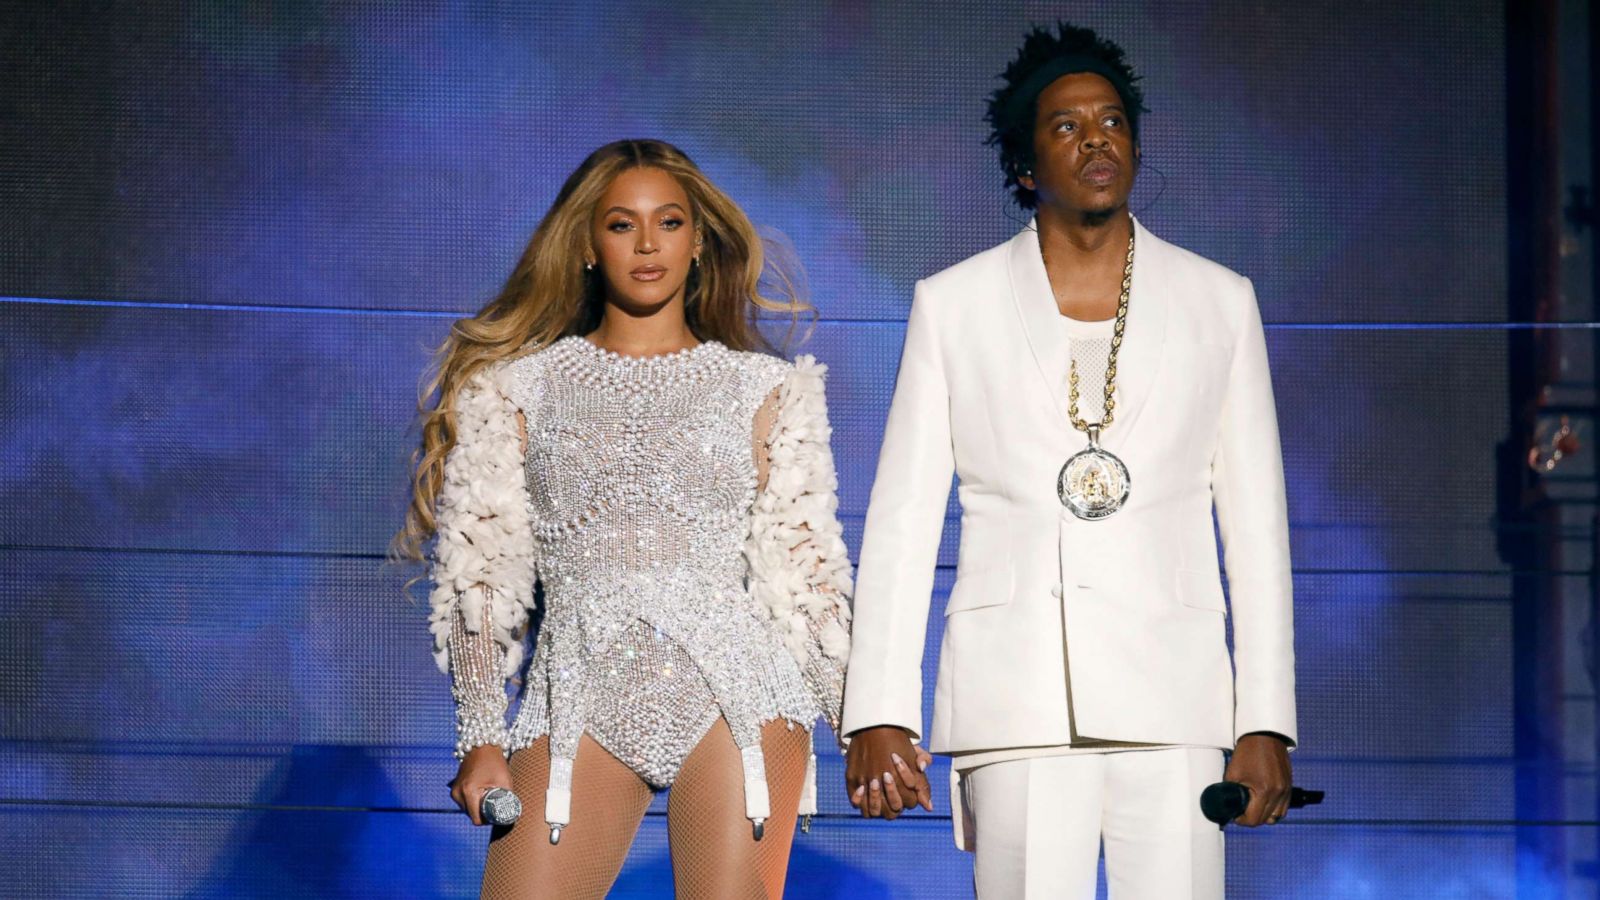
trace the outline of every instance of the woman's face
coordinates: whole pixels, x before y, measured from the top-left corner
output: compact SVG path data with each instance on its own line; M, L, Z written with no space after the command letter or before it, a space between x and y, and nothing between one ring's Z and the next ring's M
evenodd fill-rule
M635 315L648 315L681 297L699 247L687 193L674 177L659 168L641 167L624 171L615 178L598 201L592 227L592 262L606 285L608 301Z

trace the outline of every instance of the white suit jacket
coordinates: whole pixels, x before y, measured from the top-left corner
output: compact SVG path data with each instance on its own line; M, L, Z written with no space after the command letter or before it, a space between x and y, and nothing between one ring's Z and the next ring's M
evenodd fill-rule
M961 535L956 580L946 607L929 747L940 753L1065 744L1081 738L1228 747L1249 731L1272 731L1295 740L1291 578L1284 482L1274 400L1259 309L1249 279L1157 238L1136 221L1136 252L1125 338L1118 360L1119 408L1101 443L1130 469L1131 493L1123 509L1103 521L1079 521L1060 504L1055 485L1059 468L1087 439L1066 420L1065 380L1070 357L1035 232L1030 229L917 284L861 548L842 732L891 723L923 736L921 666L935 563L952 472L959 476ZM1225 637L1226 615L1212 515L1214 503L1224 545L1235 640L1231 666Z

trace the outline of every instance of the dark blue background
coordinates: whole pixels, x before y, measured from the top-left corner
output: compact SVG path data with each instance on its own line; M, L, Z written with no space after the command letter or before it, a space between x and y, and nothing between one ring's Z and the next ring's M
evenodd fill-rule
M7 15L0 92L0 547L0 894L473 896L488 835L447 810L451 738L448 684L431 666L423 610L400 595L407 574L380 565L404 504L416 380L450 322L490 297L568 172L593 146L625 135L678 143L761 224L788 235L806 265L822 320L804 350L826 361L847 532L856 546L914 280L1005 239L1020 227L983 134L982 103L1026 25L1064 13L1058 4L659 4L655 3L42 4ZM1506 430L1506 216L1502 9L1494 2L1256 4L1150 1L1102 7L1080 19L1122 42L1145 77L1144 166L1135 206L1156 233L1250 275L1264 304L1282 422L1295 550L1301 726L1297 781L1329 790L1328 803L1271 832L1229 834L1230 897L1495 897L1593 888L1542 857L1517 862L1518 828L1593 847L1595 827L1515 824L1509 573L1494 551L1494 447ZM836 757L821 770L824 817L796 845L788 893L795 897L969 897L970 861L952 847L946 812L890 825L849 820ZM648 817L616 895L657 896L668 868L663 819ZM952 519L937 583L941 604L955 564Z

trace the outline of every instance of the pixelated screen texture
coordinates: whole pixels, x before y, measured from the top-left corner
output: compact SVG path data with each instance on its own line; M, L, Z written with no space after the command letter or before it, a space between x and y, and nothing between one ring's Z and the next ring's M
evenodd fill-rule
M843 524L856 551L915 280L1014 235L1027 217L1004 201L981 105L1026 24L1061 14L1051 3L422 5L31 5L5 19L0 107L0 501L0 847L0 894L23 896L473 896L487 838L448 809L450 698L429 656L423 609L401 598L406 575L380 558L404 508L418 378L450 324L493 296L568 172L597 144L628 135L671 139L804 264L821 320L803 350L827 362ZM1514 825L1510 572L1495 550L1493 467L1507 416L1503 331L1406 326L1506 321L1502 9L1495 3L1297 4L1144 0L1089 9L1082 20L1125 44L1148 96L1135 212L1160 236L1250 276L1267 322L1288 480L1295 570L1301 782L1330 792L1301 827L1229 835L1229 896L1507 896L1517 888L1517 846L1540 829ZM789 897L968 897L971 862L949 842L948 805L888 827L849 818L838 755L821 754L822 817L795 846ZM646 821L614 896L657 896L669 870L659 801ZM949 510L928 630L927 692L955 559L959 510Z
M705 3L672 11L637 3L462 7L394 3L372 6L114 8L73 22L43 4L22 15L18 31L50 34L17 56L8 92L12 164L0 178L9 234L0 245L0 292L12 295L467 311L489 298L569 170L595 145L620 136L660 136L679 143L759 222L788 235L808 265L817 299L830 318L903 320L913 282L1013 233L1022 215L998 204L999 172L984 141L983 100L1025 23L1059 14L1050 5L894 4L861 9L838 5ZM1252 3L1148 2L1107 7L1093 22L1121 41L1139 66L1150 109L1140 133L1145 162L1135 206L1170 239L1252 276L1273 320L1302 322L1497 321L1504 318L1503 166L1500 129L1502 76L1498 4L1436 2L1415 4L1304 4L1263 16Z

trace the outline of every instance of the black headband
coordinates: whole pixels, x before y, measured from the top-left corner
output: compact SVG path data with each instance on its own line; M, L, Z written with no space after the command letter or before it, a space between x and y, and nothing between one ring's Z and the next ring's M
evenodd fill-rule
M1137 116L1144 110L1131 96L1131 86L1124 75L1102 60L1091 56L1079 54L1068 54L1053 59L1034 72L1012 95L1006 106L1010 121L1032 121L1035 115L1037 99L1043 90L1059 78L1070 74L1089 73L1099 75L1107 80L1116 91L1125 109L1132 130L1137 137Z

